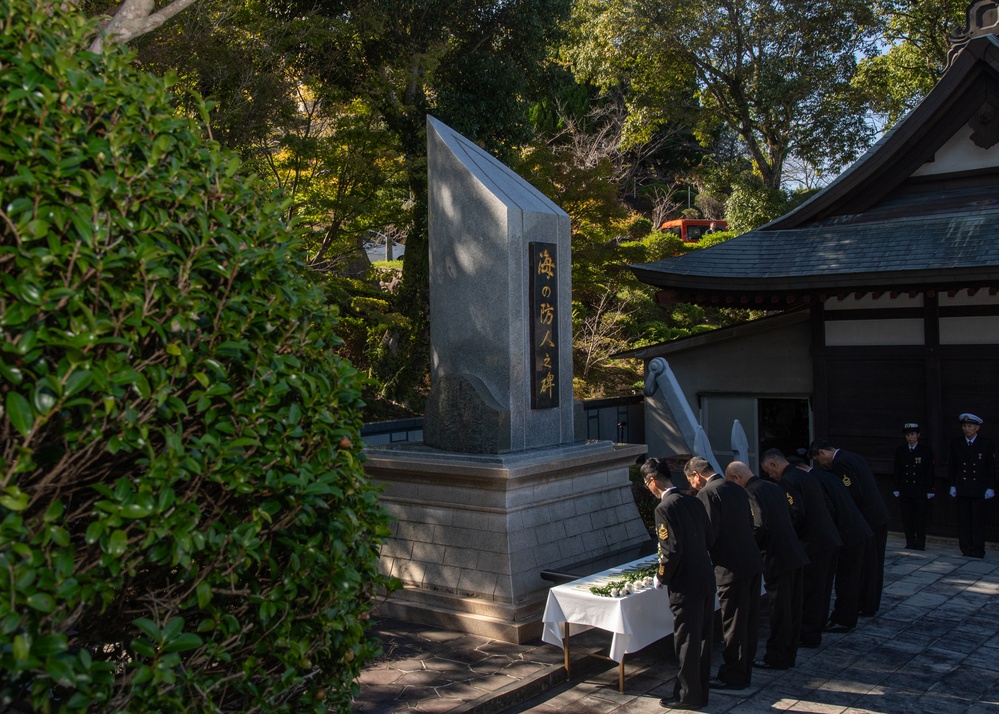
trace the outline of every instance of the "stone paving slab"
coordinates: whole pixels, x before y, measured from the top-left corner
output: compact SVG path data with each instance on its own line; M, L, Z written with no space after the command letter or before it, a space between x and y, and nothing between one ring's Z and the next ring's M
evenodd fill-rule
M904 550L904 540L894 534L889 538L882 608L874 618L862 618L857 628L848 634L825 635L820 649L800 649L797 667L783 672L756 672L752 686L740 692L713 692L705 712L749 714L784 711L847 714L888 714L918 712L977 714L999 713L999 555L991 549L984 560L963 558L952 543L933 542L923 551ZM672 693L676 668L669 637L626 657L625 693L619 693L617 665L583 654L606 645L610 638L595 630L573 637L573 677L566 682L562 649L537 641L519 645L384 619L375 623L384 653L362 671L354 712L369 714L410 711L461 714L517 714L646 714L663 711L657 700ZM760 642L766 642L766 614ZM715 666L720 662L720 647L715 648Z

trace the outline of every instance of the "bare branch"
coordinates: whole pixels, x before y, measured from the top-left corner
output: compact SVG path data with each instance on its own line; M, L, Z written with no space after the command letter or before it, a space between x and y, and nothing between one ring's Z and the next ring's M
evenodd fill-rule
M623 337L624 329L623 321L633 310L629 298L619 296L613 287L609 287L601 296L598 304L594 306L592 313L581 320L574 340L576 349L583 354L582 376L585 380L591 369L596 365L607 360L610 356L626 347L626 342Z

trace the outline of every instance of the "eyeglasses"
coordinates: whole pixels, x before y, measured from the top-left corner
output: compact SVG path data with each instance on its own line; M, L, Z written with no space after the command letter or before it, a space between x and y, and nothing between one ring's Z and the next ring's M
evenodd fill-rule
M651 477L644 479L644 483L647 488L653 481L655 479Z

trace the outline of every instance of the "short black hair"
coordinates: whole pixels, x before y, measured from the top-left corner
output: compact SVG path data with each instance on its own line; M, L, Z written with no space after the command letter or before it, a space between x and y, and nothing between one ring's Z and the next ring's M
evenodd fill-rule
M641 474L643 481L647 481L650 477L654 479L659 486L665 489L671 485L672 481L671 472L665 459L652 457L646 460L641 467Z
M832 445L832 443L823 439L815 439L810 444L808 448L808 454L810 458L814 458L820 450L830 450L835 451L836 447Z
M674 486L682 490L689 489L690 486L686 479L681 473L672 471L669 467L667 460L663 458L649 458L643 464L641 468L641 475L644 481L651 476L656 482L659 487L664 490Z

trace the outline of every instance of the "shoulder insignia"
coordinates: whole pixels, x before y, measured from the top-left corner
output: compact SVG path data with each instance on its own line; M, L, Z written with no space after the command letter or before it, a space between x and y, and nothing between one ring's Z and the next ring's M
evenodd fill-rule
M790 506L794 506L794 500L791 494L787 492L785 494L788 502Z
M846 487L850 487L852 485L852 481L849 476L844 475L842 478L843 483Z
M658 536L660 540L668 540L668 531L665 524L661 523L658 529Z

